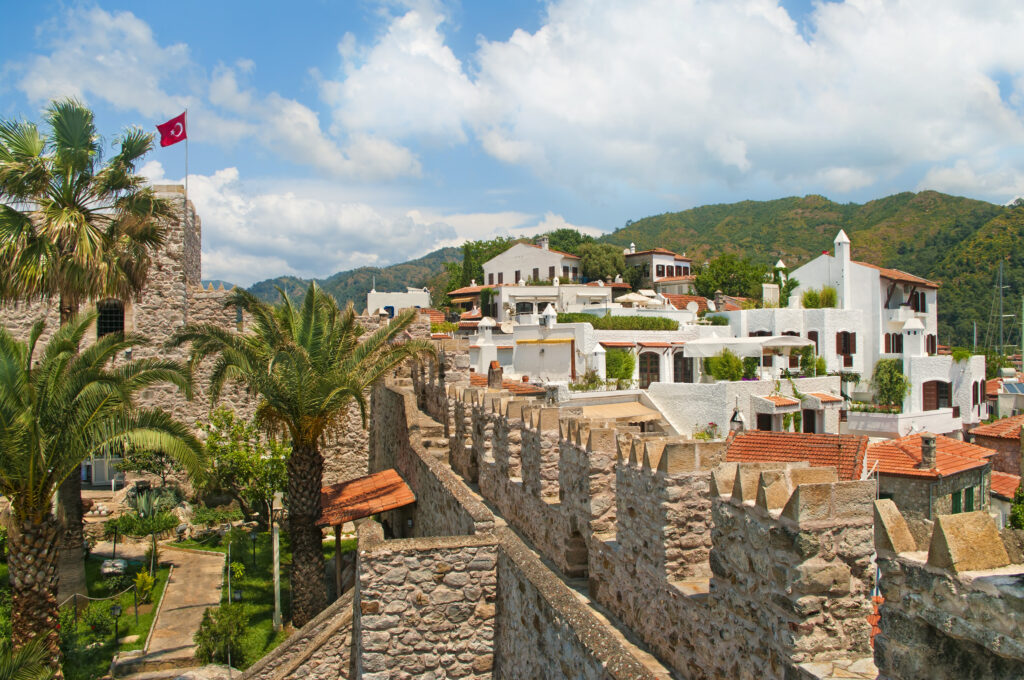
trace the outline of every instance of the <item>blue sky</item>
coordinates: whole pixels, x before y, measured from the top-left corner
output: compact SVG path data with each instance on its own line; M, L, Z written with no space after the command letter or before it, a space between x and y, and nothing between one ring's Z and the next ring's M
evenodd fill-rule
M258 2L180 0L172 3L38 2L7 6L0 29L0 116L36 118L50 97L77 95L95 109L103 134L111 141L124 125L152 126L189 108L190 193L204 221L204 276L246 283L283 274L322 276L364 264L390 265L469 238L535 233L567 224L596 232L613 230L629 219L706 204L819 193L840 201L865 201L900 191L934 189L1002 203L1024 193L1024 43L1016 35L1024 10L1016 0L934 0L811 2L800 0L695 0L448 2L441 0ZM143 171L156 182L182 181L185 149L180 145L153 152Z

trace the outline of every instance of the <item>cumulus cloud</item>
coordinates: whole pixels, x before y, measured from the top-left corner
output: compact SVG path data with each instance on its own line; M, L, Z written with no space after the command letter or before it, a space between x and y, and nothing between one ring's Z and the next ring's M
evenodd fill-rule
M438 10L418 6L395 16L374 44L359 47L349 35L338 49L346 56L339 77L322 88L340 126L400 139L419 137L458 143L471 136L487 153L504 162L526 166L545 179L596 194L623 183L651 191L698 182L770 184L788 191L819 186L842 194L863 189L922 164L938 167L1000 145L1024 143L1020 101L1024 98L1024 44L1014 33L1024 18L1024 6L1015 0L995 0L982 6L970 0L920 0L897 3L862 0L816 3L802 31L782 6L771 0L638 1L627 4L556 0L547 5L543 25L533 33L517 29L508 40L482 41L467 65L459 62L444 43L445 18ZM996 177L979 186L999 186Z
M218 64L209 75L192 60L188 46L182 43L166 46L159 44L148 24L130 12L111 12L93 8L67 10L46 25L41 33L52 37L47 43L48 52L6 65L7 70L19 75L18 87L31 101L40 103L61 95L103 100L122 110L133 110L156 120L189 109L189 137L194 141L231 145L250 138L292 163L312 166L335 177L370 181L420 175L420 163L412 152L391 140L362 130L335 138L322 130L318 115L307 105L274 93L258 93L242 83L257 67L252 59L239 59L232 65ZM174 92L172 86L184 84L192 89Z
M458 235L452 226L443 222L418 223L404 212L375 207L365 203L334 199L331 192L249 191L237 168L228 167L209 175L189 174L189 196L203 220L203 278L218 278L244 285L266 278L287 274L305 277L320 277L361 266L391 264L424 254L436 248L438 243L455 239ZM140 170L153 184L169 181L160 162L151 160Z

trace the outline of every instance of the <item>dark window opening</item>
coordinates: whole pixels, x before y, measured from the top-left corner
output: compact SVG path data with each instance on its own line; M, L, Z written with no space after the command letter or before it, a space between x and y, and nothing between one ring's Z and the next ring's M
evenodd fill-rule
M646 389L651 383L660 381L660 357L657 353L649 352L640 353L639 362L639 378L640 380L639 385L640 389Z
M756 429L762 431L772 431L772 414L757 414L756 419Z
M522 280L521 277L521 271L516 269L515 274L515 279L513 283L517 284Z
M556 267L554 266L550 266L548 276L549 280L553 280L556 276Z
M675 383L694 383L694 365L692 357L685 357L680 351L673 356L673 378Z
M499 272L498 275L498 283L499 285L503 284L503 272Z
M656 276L660 277L664 277L665 275L665 265L657 265L656 268Z
M539 268L533 268L532 277L533 281L539 281L540 279L539 272Z
M114 333L124 334L124 306L120 301L114 300L107 300L97 304L97 309L98 315L96 323L97 333L97 338Z

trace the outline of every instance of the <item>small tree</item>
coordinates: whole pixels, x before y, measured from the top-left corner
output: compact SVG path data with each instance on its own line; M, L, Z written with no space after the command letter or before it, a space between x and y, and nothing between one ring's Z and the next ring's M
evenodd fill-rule
M757 378L759 363L757 357L744 357L742 361L743 363L743 373L742 377L745 379L753 379Z
M137 447L131 447L123 454L122 461L118 464L118 468L123 471L152 474L159 477L161 486L166 486L166 477L174 471L174 461L166 453Z
M836 289L831 286L823 286L820 293L820 306L823 308L835 308L838 303L838 297Z
M737 381L741 380L744 374L744 366L742 360L734 353L727 349L723 349L721 353L713 357L709 357L706 361L706 367L711 374L716 380L731 381Z
M800 369L802 374L809 377L814 376L816 373L815 366L816 360L813 346L809 345L800 349Z
M632 353L626 349L610 348L606 352L606 378L610 380L616 380L620 387L626 385L632 380L635 368L635 359Z
M823 376L827 374L827 365L824 356L818 356L815 362L815 375L819 376Z
M581 258L581 271L583 276L588 279L603 279L616 276L625 270L625 262L622 249L614 245L601 243L585 243L579 247L579 254Z
M909 378L902 373L902 361L898 359L882 359L877 362L872 379L871 384L875 391L876 400L879 404L896 406L901 405L909 387Z
M255 424L240 418L230 409L219 407L212 412L208 423L200 422L197 426L207 434L206 447L212 463L207 490L226 493L235 500L246 515L259 514L269 523L271 503L275 493L287 487L287 460L292 447L272 437L263 436Z

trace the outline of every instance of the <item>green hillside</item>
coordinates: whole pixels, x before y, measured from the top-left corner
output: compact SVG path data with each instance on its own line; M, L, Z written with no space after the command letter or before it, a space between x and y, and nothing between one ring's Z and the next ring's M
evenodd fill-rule
M1020 296L1024 291L1024 207L1006 207L980 201L928 191L915 194L907 192L862 204L839 204L817 195L760 202L753 201L704 206L677 213L667 213L634 221L600 240L625 247L635 241L638 250L659 246L688 254L697 265L723 251L746 255L760 262L773 263L780 257L792 270L830 247L840 227L851 237L854 259L898 268L939 282L940 342L967 345L972 342L972 322L979 322L979 343L983 343L991 311L996 271L1001 258L1004 262L1008 298L1007 313L1018 311L1016 319L1006 319L1013 328L1011 337L1019 343Z
M375 282L378 291L404 291L407 286L421 287L428 286L433 290L443 275L444 263L462 260L459 248L443 248L411 261L386 267L364 267L337 273L325 279L316 279L317 283L334 296L340 305L345 305L351 300L361 312L365 306L366 296ZM273 302L279 299L276 287L280 286L294 299L301 299L303 292L309 285L309 280L288 276L258 282L248 289L262 299Z

